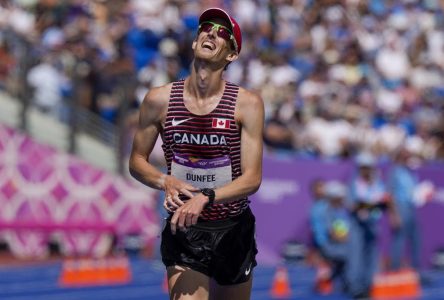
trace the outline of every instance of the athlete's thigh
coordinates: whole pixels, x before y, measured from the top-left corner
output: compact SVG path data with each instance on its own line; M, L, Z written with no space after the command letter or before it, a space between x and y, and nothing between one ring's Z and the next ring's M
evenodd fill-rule
M170 299L175 300L208 300L209 294L209 277L201 273L191 269L187 267L179 266L172 266L167 268L168 284Z
M235 300L249 300L251 295L252 284L253 276L251 275L248 281L239 284L233 285L221 285L217 284L214 280L211 281L210 288L210 300L228 300L226 299Z

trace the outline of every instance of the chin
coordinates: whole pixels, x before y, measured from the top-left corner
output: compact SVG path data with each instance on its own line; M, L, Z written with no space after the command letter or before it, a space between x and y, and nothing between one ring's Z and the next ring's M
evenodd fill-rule
M195 57L199 59L210 61L213 61L215 57L215 53L213 50L212 52L206 51L196 51L195 53Z

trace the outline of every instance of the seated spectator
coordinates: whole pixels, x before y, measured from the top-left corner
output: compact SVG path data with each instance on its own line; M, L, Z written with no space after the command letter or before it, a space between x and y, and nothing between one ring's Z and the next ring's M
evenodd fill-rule
M325 207L317 217L319 222L324 223L316 230L315 239L322 256L331 267L331 271L329 280L332 281L338 278L344 291L348 289L348 282L346 274L346 268L350 250L348 240L350 228L350 216L345 204L346 191L346 187L343 183L336 181L327 181L324 188L325 196Z

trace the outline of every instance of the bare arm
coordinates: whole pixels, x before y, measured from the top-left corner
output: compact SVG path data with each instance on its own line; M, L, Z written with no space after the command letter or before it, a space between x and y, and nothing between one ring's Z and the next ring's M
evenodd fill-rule
M216 196L215 203L229 202L252 194L256 192L261 184L262 176L263 135L264 121L264 108L262 99L258 96L246 90L240 89L236 112L236 118L241 127L241 163L242 175L230 183L215 190Z
M158 137L164 125L171 85L161 87L152 89L146 95L140 109L139 123L134 138L129 163L130 174L139 181L150 187L161 190L165 190L167 196L169 196L164 205L166 209L171 210L176 208L184 203L178 197L181 192L189 197L194 195L190 192L196 190L194 187L172 176L168 176L160 171L150 162L149 158Z
M164 183L165 175L152 165L149 161L149 157L152 151L164 122L167 108L167 89L163 87L150 90L145 97L140 108L138 127L135 134L129 161L129 170L131 175L139 181L150 187L157 189L164 189Z

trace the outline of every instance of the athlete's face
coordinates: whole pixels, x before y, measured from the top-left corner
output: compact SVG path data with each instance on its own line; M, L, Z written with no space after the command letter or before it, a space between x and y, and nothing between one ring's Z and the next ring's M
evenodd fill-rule
M238 57L232 41L232 33L226 21L222 19L215 19L209 22L204 22L200 24L196 39L194 41L192 47L195 52L195 56L199 58L214 61L227 60L228 63Z

